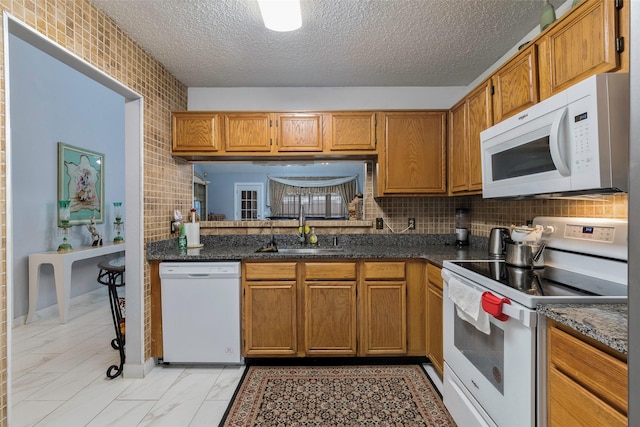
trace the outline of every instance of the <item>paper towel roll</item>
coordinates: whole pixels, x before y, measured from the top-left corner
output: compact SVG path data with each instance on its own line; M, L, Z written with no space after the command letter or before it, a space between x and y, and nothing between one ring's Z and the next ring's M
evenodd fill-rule
M185 233L187 237L187 247L196 247L200 245L200 223L185 223Z

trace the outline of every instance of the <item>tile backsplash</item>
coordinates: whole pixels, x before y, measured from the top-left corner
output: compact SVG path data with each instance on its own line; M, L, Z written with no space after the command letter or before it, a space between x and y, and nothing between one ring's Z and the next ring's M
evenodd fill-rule
M366 178L365 219L373 221L373 232L384 233L391 233L388 227L383 230L375 230L375 217L383 217L388 225L396 232L406 229L409 216L416 219L416 229L410 233L441 234L454 233L455 217L455 208L469 208L472 235L488 237L492 227L526 224L537 216L588 217L626 219L628 214L627 193L603 196L597 199L587 200L559 199L547 200L543 199L525 200L503 200L483 199L481 195L449 197L392 197L375 199L371 196L373 192L373 175L368 169Z

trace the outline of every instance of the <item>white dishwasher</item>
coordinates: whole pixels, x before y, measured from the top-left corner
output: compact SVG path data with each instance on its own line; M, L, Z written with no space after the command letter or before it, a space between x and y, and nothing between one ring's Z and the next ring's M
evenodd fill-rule
M163 359L164 363L211 363L242 364L240 328L241 276L240 262L162 262L160 266L162 315Z

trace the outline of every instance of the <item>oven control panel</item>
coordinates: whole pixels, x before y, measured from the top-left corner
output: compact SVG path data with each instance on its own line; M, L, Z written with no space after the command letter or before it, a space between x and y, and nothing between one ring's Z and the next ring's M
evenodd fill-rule
M542 225L544 229L541 240L546 244L547 248L617 259L626 261L628 257L627 248L628 223L626 219L593 218L545 217L535 217L532 225Z
M613 243L615 234L615 227L601 226L578 224L567 224L565 228L564 235L566 238L579 239L604 242Z

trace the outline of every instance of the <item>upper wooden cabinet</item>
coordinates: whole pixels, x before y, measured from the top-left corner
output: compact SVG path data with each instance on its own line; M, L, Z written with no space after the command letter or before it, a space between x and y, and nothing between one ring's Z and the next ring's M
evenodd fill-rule
M491 80L494 89L493 102L493 117L497 123L535 104L539 101L537 66L537 46L534 44L518 54L502 67L493 74Z
M220 115L216 113L184 112L177 112L172 114L172 152L176 153L185 152L218 152L221 148L221 128Z
M236 113L234 114L224 114L224 118L225 152L267 152L271 151L271 117L269 113Z
M449 167L448 171L449 185L449 193L456 193L463 192L468 190L468 174L467 170L468 166L467 157L468 143L466 135L467 133L467 99L465 98L453 107L449 113L449 144L448 161Z
M384 125L384 148L379 152L378 195L403 195L444 194L446 190L446 120L447 112L441 111L431 111L427 112L385 112L381 114Z
M580 4L574 7L562 21L552 27L537 40L539 61L540 97L544 99L594 74L615 71L626 68L621 62L620 54L617 50L617 45L626 43L620 38L619 28L628 29L627 21L619 27L619 19L623 18L628 21L628 1L623 12L616 9L617 0L585 0Z
M323 120L323 115L318 113L309 114L287 113L279 113L275 115L277 136L276 137L276 148L278 152L321 152L323 149L322 128Z
M173 113L173 139L172 154L190 160L205 160L209 158L260 158L274 156L280 157L331 158L336 156L358 158L372 158L377 155L377 144L379 129L377 125L380 112L370 111L307 112L209 112L185 111Z
M352 112L337 112L329 113L329 130L330 134L329 143L329 150L338 152L351 151L371 151L376 149L376 144L377 112L362 112L354 111Z
M463 100L453 107L449 114L449 190L450 194L475 194L482 191L481 151L480 132L492 125L491 81L487 81L474 90Z

